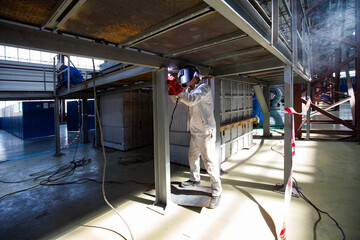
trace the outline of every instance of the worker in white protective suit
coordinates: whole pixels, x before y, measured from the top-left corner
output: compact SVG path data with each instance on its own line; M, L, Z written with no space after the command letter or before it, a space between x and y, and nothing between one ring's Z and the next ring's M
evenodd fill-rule
M210 86L200 81L200 75L196 68L192 67L187 67L180 70L177 77L181 79L182 86L180 86L174 78L169 78L169 95L171 95L173 101L177 98L179 102L181 102L189 106L189 117L188 128L190 129L191 135L190 145L188 155L188 159L190 167L190 179L180 184L181 187L188 188L200 185L200 155L206 169L211 179L212 197L210 203L209 208L216 208L219 204L222 191L220 176L220 164L216 155L215 143L216 137L216 125L213 110L213 105L212 94ZM183 85L186 89L182 88Z

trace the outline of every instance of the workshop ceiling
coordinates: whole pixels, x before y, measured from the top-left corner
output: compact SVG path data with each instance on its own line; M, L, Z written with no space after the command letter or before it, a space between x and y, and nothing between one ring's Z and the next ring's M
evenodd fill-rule
M137 0L109 0L105 1L93 0L87 0L77 12L58 30L78 35L85 36L97 39L103 39L108 42L119 43L131 37L136 35L149 28L161 23L167 19L175 16L203 2L199 0L189 0L185 1L181 0L171 1L153 0L149 1Z
M13 1L5 0L0 0L0 14L1 18L11 20L36 26L41 26L41 25L49 15L51 11L57 3L57 0L31 0L33 1L25 0L17 0Z

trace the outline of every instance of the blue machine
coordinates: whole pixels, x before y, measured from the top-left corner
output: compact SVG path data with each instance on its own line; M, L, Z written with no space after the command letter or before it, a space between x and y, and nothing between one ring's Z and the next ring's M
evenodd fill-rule
M79 83L83 81L83 77L79 70L78 70L75 68L70 66L70 83L71 85ZM61 82L65 82L66 85L67 83L68 73L66 72L68 71L64 72L63 77L61 81ZM67 66L63 65L62 68L64 70L68 68Z
M81 109L82 103L82 101L70 101L68 102L67 103L67 127L68 131L78 131L81 126L82 120L81 115L81 111L78 110ZM89 100L88 103L87 114L90 115L94 115L94 100ZM95 129L95 117L89 115L88 120L88 129L90 130Z
M270 89L270 126L273 127L278 127L283 128L284 125L283 120L283 108L280 107L282 99L283 99L283 87L281 86L271 86ZM256 97L254 94L253 99L253 117L257 116L258 126L258 127L262 127L263 125L263 114L261 110L260 106Z

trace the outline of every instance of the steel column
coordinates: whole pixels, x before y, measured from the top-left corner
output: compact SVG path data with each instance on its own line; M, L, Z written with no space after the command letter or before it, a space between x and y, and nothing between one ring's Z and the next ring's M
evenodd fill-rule
M310 121L311 107L310 107L307 112L306 119L307 119L306 122L306 140L310 140ZM307 84L307 96L310 97L311 93L311 83L309 82L305 83Z
M355 80L355 116L356 136L356 140L360 142L360 10L359 12L360 6L360 0L355 0L355 22L356 20L355 27L355 35L357 46L356 51L357 57L355 60L355 73L356 71Z
M60 129L59 112L59 97L57 96L55 96L54 101L54 117L55 131L55 135L56 151L54 155L55 156L61 156L62 154L60 150Z
M212 83L213 89L212 88L214 99L213 97L214 107L214 115L216 123L216 141L215 145L219 163L218 163L220 166L221 162L221 138L220 134L221 118L220 108L221 102L221 96L220 98L221 92L221 81L219 78L215 79L216 78L212 79Z
M264 86L263 87L263 93L266 105L267 105L268 109L268 111L264 113L263 111L263 136L265 137L269 137L270 135L270 86L266 85Z
M284 112L284 117L284 186L286 186L288 178L289 178L292 167L292 143L291 139L292 131L292 123L293 123L292 119L293 117L291 113ZM293 105L293 71L292 66L287 65L284 69L284 99L285 97L284 107L292 107Z
M81 118L82 122L82 128L80 129L81 133L81 137L80 139L82 144L88 143L89 142L88 133L88 100L85 98L83 98L82 101L82 114Z
M63 74L67 74L67 90L69 93L70 89L70 82L71 84L70 77L70 56L66 56L68 57L68 63L67 72Z
M95 121L95 146L97 147L101 146L101 140L99 124L99 120L97 115L97 111L98 111L100 116L101 116L101 111L100 106L101 102L100 101L101 97L98 97L98 95L94 101L94 105Z
M253 88L260 106L261 110L263 114L264 123L264 136L269 136L269 101L266 100L262 90L261 89L260 85L254 85ZM265 123L267 117L268 123L266 127L268 128L267 130L265 130ZM265 131L266 131L268 132L266 133L265 133ZM268 88L269 90L269 87Z
M155 178L155 189L156 199L154 205L163 209L164 210L171 201L170 174L169 133L168 105L167 82L167 76L168 72L166 68L162 68L153 72L153 111L154 133L154 156Z
M293 87L293 108L298 112L302 112L301 92L302 88L301 84L294 84ZM295 137L300 138L301 138L301 132L299 128L302 124L302 116L298 115L296 115L292 117L294 117L295 131Z

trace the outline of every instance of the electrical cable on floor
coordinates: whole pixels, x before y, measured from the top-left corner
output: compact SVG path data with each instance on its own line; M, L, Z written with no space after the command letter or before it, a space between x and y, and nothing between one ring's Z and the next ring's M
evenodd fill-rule
M84 158L76 161L72 161L67 164L61 166L56 170L52 170L56 165L45 170L44 170L30 174L33 178L25 180L19 181L12 181L14 182L8 181L0 180L0 182L10 184L16 183L20 183L32 180L33 181L41 181L37 185L7 194L0 197L0 201L11 195L31 190L45 186L67 185L72 184L82 184L90 182L101 184L103 182L95 179L88 178L84 178L71 181L63 182L58 180L63 180L68 177L74 174L77 168L87 166L91 161L91 159L86 159ZM134 183L138 184L149 185L149 182L141 182L133 180L127 180L122 182L116 181L105 181L106 184L117 184Z
M343 238L343 240L346 240L346 238L345 234L343 230L339 224L329 213L324 211L320 209L305 196L300 188L299 188L297 180L293 177L293 185L295 189L299 192L300 197L304 199L305 201L306 202L312 206L318 213L320 217L316 223L316 226L319 221L320 223L321 217L320 213L326 214L336 225L339 230L341 231ZM314 232L315 240L316 238L316 232ZM316 231L316 227L315 226L314 231Z
M11 196L11 195L27 191L31 190L42 187L40 185L36 185L25 189L20 190L10 193L4 195L0 197L0 201L1 201L7 197Z
M328 213L320 209L305 196L298 184L297 180L293 177L293 184L294 188L298 191L300 197L306 202L310 205L317 211L318 215L319 216L317 221L315 222L313 230L314 232L314 240L316 240L316 229L318 224L321 220L321 213L326 214L336 225L341 232L343 237L343 239L341 240L346 240L346 238L345 234L343 230L340 226L338 222ZM282 142L282 140L280 141L272 146L271 145L271 150L279 154L284 157L284 154L273 149L273 147L274 147Z
M121 215L110 203L107 199L106 196L105 189L105 185L106 165L106 157L104 143L103 138L102 125L100 116L97 105L97 99L95 81L95 68L94 59L92 59L93 65L93 70L94 74L93 79L93 90L95 105L96 116L99 124L100 136L101 140L102 150L104 161L103 171L102 182L102 191L103 197L108 206L113 209L116 214L122 219L128 229L129 232L131 236L131 239L134 240L134 238L131 230L129 226L125 220Z
M10 183L8 184L15 183L21 183L26 182L34 179L25 179L27 180L13 181L8 181L0 180L1 183Z
M126 240L126 238L121 234L111 229L103 227L96 226L90 225L80 225L84 227L97 228L105 230L110 231L120 236L124 239Z
M271 146L271 150L279 154L283 157L284 157L284 154L281 152L274 150L273 147L277 146L277 145L282 143L282 140L279 141L279 142Z

